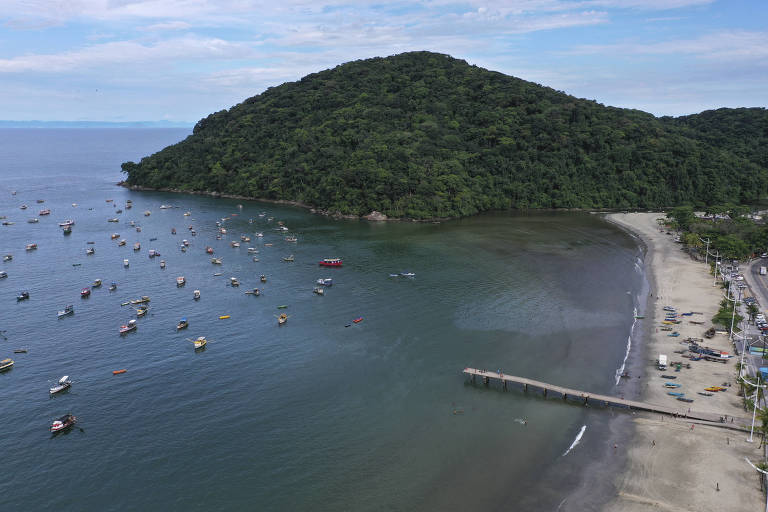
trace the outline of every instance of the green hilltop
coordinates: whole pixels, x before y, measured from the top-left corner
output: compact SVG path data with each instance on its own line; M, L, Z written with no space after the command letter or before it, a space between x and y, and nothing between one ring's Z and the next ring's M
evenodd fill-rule
M389 216L419 219L470 215L488 209L529 208L641 208L750 202L765 197L768 190L768 110L761 108L721 109L683 117L656 117L643 111L610 107L473 65L444 54L413 52L388 57L354 61L270 89L235 106L200 120L188 138L140 161L123 163L127 186L209 192L299 202L333 213L362 216L376 210Z

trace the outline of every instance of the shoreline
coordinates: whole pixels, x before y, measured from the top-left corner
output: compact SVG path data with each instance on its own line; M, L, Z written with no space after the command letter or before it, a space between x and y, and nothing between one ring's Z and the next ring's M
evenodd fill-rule
M626 463L622 471L614 477L616 495L603 509L610 511L644 512L653 510L746 511L763 506L765 501L757 475L744 461L745 455L752 460L762 460L759 442L749 444L741 433L690 422L683 417L665 418L648 413L632 415L629 445L621 448L626 452ZM646 246L644 265L650 290L642 327L642 348L636 353L643 367L638 393L644 401L670 405L672 397L667 396L655 362L658 353L665 353L672 361L681 359L675 351L684 347L677 340L700 336L719 306L722 294L704 265L689 258L655 222L663 213L614 213L605 216L605 220L625 230ZM688 397L696 397L692 409L738 416L746 416L735 388L711 397L697 395L703 387L734 381L736 363L720 364L700 361L691 363L691 367L674 374ZM670 337L658 328L657 317L665 305L677 306L678 312L695 311L704 313L696 318L704 325L692 325L687 317L673 329L680 332L680 338ZM721 335L705 341L707 345L731 352L730 341ZM665 373L673 373L671 366Z

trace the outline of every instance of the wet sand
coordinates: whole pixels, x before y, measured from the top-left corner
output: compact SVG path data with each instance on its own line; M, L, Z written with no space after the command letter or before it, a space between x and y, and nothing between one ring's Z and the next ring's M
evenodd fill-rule
M701 361L691 362L674 352L687 347L680 342L689 337L702 338L719 306L723 291L719 284L715 287L707 265L693 261L669 235L659 229L656 219L664 217L661 213L608 214L607 219L639 236L647 246L645 261L651 283L651 295L644 321L648 336L643 351L646 367L641 386L642 401L680 407L682 415L690 409L744 418L751 415L743 409L735 384L737 359L733 358L726 363ZM633 417L634 435L629 445L614 448L625 452L627 459L626 470L616 477L617 497L604 508L609 511L638 512L665 510L674 511L754 511L766 506L757 472L745 462L744 456L756 463L761 459L760 442L747 443L748 434L690 422L683 417L673 418L647 413L638 413ZM678 313L692 312L703 313L680 317L683 323L672 326L680 337L668 337L669 332L660 330L665 305L676 307ZM659 354L666 354L670 362L679 361L692 364L690 369L659 371L655 364ZM704 345L733 353L728 335L719 334L705 340ZM725 384L734 384L732 388L709 397L697 395L707 387ZM679 391L694 399L694 403L687 404L667 395L667 391ZM671 390L664 387L665 382L679 383L682 387ZM675 380L662 379L661 374L677 375ZM705 324L691 324L691 320Z

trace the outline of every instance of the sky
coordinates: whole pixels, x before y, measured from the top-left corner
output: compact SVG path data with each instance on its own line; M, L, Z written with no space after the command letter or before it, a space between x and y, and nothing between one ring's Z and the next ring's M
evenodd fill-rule
M768 106L768 0L429 0L402 2L395 0L0 0L0 120L161 121L193 122L213 112L226 109L273 86L353 60L423 50L444 53L484 67L608 105L639 109L658 115L684 115L718 107Z

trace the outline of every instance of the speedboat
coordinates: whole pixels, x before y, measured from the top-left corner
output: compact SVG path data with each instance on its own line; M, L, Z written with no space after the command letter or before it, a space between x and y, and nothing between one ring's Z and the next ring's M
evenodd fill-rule
M36 250L38 247L36 243L30 243L26 245L26 249L27 251Z
M3 271L0 271L0 278L7 278L8 275L7 272Z
M102 284L102 280L100 279L95 279L92 285L93 288L97 288L101 286Z
M17 301L21 301L29 299L29 292L27 291L21 291L17 297Z
M232 277L231 276L230 281L231 286L236 287L240 284L236 277Z
M62 318L66 316L69 316L74 314L74 309L73 305L67 305L65 308L57 313L58 318Z
M123 335L136 330L137 328L137 324L135 319L131 319L127 324L121 326L119 330L119 334Z
M333 282L332 278L321 278L317 280L317 284L323 286L332 286Z
M186 282L185 279L185 277L181 276L180 276L176 278L176 283L178 287L184 286Z
M319 262L320 267L321 266L334 267L341 267L343 262L342 259L338 258L326 258Z
M91 255L95 254L95 249L93 248L87 248L86 251L86 255Z
M166 268L166 264L165 260L161 260L160 263L160 267L161 269L165 269Z
M115 291L117 288L117 283L113 282L112 281L109 287L109 291Z
M200 290L194 290L193 293L193 299L195 300L199 300L200 298Z
M415 273L411 272L401 272L399 275L403 277L414 277L415 275Z
M169 209L173 207L169 205L164 205L164 204L160 206L160 209Z
M186 318L181 318L176 327L177 331L180 330L187 328L189 324Z
M50 209L44 209L39 212L40 217L41 216L50 215L51 212Z
M128 259L124 259L123 262L123 266L126 268L130 267L129 266L129 261Z
M37 218L31 218L26 221L29 223L39 223L39 219Z
M222 263L222 262L221 258L211 258L211 262L212 264L221 265Z
M292 255L290 255L286 257L281 258L286 262L294 262L294 256Z
M6 359L0 360L0 372L9 370L13 367L14 363L13 359L7 358Z
M69 376L66 375L59 379L57 385L50 388L49 393L52 395L57 393L62 392L70 388L72 383L69 379Z
M86 298L90 296L91 292L90 287L86 287L82 289L80 293L82 298Z
M3 256L3 261L6 262L10 261L14 258L13 257L11 254L7 254Z
M64 430L69 428L75 424L77 420L75 416L71 414L67 414L55 420L54 420L50 428L50 432L56 433Z
M313 290L314 293L320 295L324 295L324 288L320 287L315 287Z

